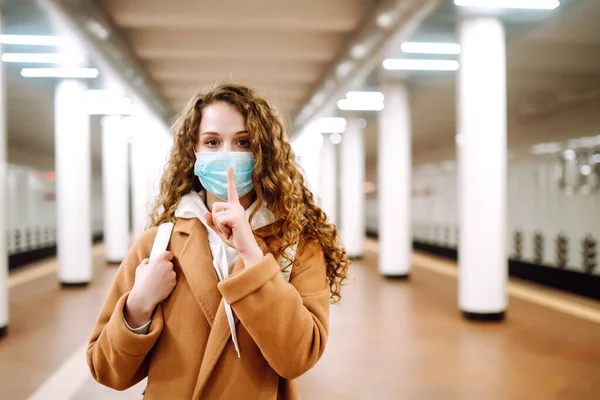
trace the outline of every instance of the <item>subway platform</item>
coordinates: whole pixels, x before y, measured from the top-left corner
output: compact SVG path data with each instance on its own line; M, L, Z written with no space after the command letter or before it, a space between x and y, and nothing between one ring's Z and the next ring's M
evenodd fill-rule
M488 399L492 400L539 399L598 399L600 391L600 303L513 279L509 283L509 306L504 322L471 322L463 319L457 307L456 263L417 252L412 255L413 269L408 280L394 280L381 277L377 269L378 243L368 238L363 259L355 260L351 268L352 277L345 288L341 304L332 307L329 342L325 354L316 367L297 381L303 400L431 399ZM145 382L123 392L117 392L99 385L91 378L85 360L85 348L99 309L118 266L104 263L102 244L94 247L94 279L88 287L64 289L56 283L56 260L41 261L13 272L10 278L10 334L0 342L0 385L3 399L56 399L83 400L140 399Z

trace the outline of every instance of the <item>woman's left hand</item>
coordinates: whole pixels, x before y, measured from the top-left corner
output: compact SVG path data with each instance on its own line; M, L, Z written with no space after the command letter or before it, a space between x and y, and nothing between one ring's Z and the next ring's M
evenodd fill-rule
M229 247L236 249L242 258L246 267L248 267L259 261L264 255L254 236L253 232L244 209L240 203L236 186L233 168L228 169L228 202L215 202L212 206L212 212L205 213L207 223Z

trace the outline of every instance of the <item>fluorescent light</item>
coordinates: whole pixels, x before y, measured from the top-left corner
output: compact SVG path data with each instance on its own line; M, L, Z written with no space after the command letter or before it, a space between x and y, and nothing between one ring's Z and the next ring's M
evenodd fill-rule
M322 117L317 120L317 128L319 132L324 133L344 133L346 126L346 121L344 118L336 117Z
M555 9L560 6L560 1L556 0L454 0L455 6L486 8L503 8L526 9L537 9L550 10Z
M337 102L337 106L340 110L349 111L381 111L384 107L384 103L381 101L354 101L347 99L342 99Z
M99 75L99 71L94 68L25 68L21 70L21 75L24 77L35 77L58 78L95 78Z
M78 55L67 55L47 53L4 53L1 58L3 62L26 63L47 63L51 64L70 63L82 63L84 60L82 56Z
M406 42L401 45L401 48L404 53L425 54L447 54L451 55L460 54L461 50L461 46L455 43L439 43L417 42Z
M346 99L350 101L363 101L380 102L384 102L384 97L383 93L375 91L349 91L346 95Z
M387 70L409 70L432 71L455 71L459 69L459 65L458 61L450 60L429 60L407 59L385 59L383 62L383 67Z
M24 45L51 46L58 46L64 43L64 38L55 36L45 36L23 35L0 35L0 42L5 44Z

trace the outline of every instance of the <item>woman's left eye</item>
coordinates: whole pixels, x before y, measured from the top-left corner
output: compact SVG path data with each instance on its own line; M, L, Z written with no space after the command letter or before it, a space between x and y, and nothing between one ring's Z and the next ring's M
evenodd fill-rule
M237 142L238 145L242 147L248 147L250 145L250 141L247 139L242 139Z

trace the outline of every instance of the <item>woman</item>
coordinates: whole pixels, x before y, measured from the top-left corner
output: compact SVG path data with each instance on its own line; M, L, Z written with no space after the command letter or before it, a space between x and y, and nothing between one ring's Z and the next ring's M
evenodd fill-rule
M151 216L153 228L147 230L136 240L119 269L94 329L87 352L88 363L93 376L100 383L121 391L149 376L145 399L299 399L292 380L313 367L323 353L327 339L329 303L338 301L349 263L344 250L338 243L338 234L314 200L294 162L293 152L285 137L284 127L272 107L251 89L235 85L222 85L192 99L174 126L175 142L162 182L157 205ZM149 256L159 225L170 221L175 223L168 250L149 261Z

